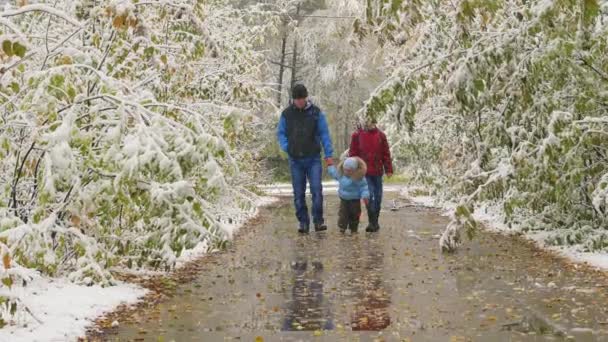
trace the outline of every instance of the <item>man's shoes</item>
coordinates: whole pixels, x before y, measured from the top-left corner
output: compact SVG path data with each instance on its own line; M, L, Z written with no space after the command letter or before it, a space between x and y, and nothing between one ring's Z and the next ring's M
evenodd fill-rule
M315 224L315 231L319 232L322 231L326 231L327 229L327 225L325 224Z
M346 229L346 227L340 227L339 229L340 233L345 233Z
M298 228L298 233L303 234L308 234L309 232L309 226L307 225L300 225L299 230Z

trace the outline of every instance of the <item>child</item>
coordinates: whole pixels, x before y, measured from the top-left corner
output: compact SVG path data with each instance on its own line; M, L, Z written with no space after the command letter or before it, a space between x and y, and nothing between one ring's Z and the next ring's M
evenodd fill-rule
M328 171L331 176L339 182L339 189L338 193L341 200L339 214L338 226L343 234L347 228L353 233L357 232L359 223L359 219L361 212L361 199L363 199L367 206L369 198L369 191L365 176L367 169L365 162L361 159L357 157L349 157L340 164L337 169L333 165L328 167Z

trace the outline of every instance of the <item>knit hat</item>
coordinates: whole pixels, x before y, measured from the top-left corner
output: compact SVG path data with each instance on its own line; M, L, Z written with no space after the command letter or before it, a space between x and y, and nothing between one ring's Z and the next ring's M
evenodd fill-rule
M358 167L358 162L356 158L350 157L346 159L343 164L343 168L346 169L353 171L357 169Z
M294 99L298 99L307 98L308 96L308 92L306 87L302 84L297 84L293 87L292 92L292 98Z

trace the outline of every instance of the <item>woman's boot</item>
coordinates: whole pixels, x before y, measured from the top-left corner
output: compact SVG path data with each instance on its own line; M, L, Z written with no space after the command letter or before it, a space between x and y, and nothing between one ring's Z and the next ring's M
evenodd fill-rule
M375 232L379 231L380 228L379 223L379 217L380 213L378 210L376 213L375 211L374 224L374 230Z
M371 207L368 203L366 206L368 217L368 225L365 230L367 232L373 232L375 228L374 222L375 220L375 216L374 211L373 213Z

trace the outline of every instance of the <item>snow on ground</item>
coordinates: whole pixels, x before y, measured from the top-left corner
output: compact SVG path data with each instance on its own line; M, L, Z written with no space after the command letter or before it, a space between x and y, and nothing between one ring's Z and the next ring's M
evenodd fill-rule
M545 240L548 234L547 232L532 232L524 233L525 237L533 241L541 248L552 251L561 256L576 263L586 263L593 267L608 270L608 254L596 252L580 252L573 246L550 246L546 245ZM485 204L475 208L473 216L476 220L484 224L484 228L488 230L507 234L521 231L520 227L506 225L504 218L504 213L500 207L489 204ZM422 206L438 208L448 212L455 208L455 204L450 202L442 202L432 196L417 196L412 194L419 188L411 187L402 187L400 191L400 195L414 203Z
M136 285L121 283L115 286L106 287L77 285L63 279L56 279L38 278L26 287L14 287L12 291L3 286L0 292L0 296L19 296L32 313L25 313L19 318L25 324L15 325L8 325L0 330L0 341L22 342L45 341L72 341L83 335L86 328L92 324L94 319L122 304L133 304L146 294L146 290ZM8 315L2 314L7 319Z
M413 187L405 187L401 186L400 193L401 197L407 198L414 203L422 206L429 207L437 208L442 207L438 202L433 196L426 196L414 195L415 191L420 189Z

